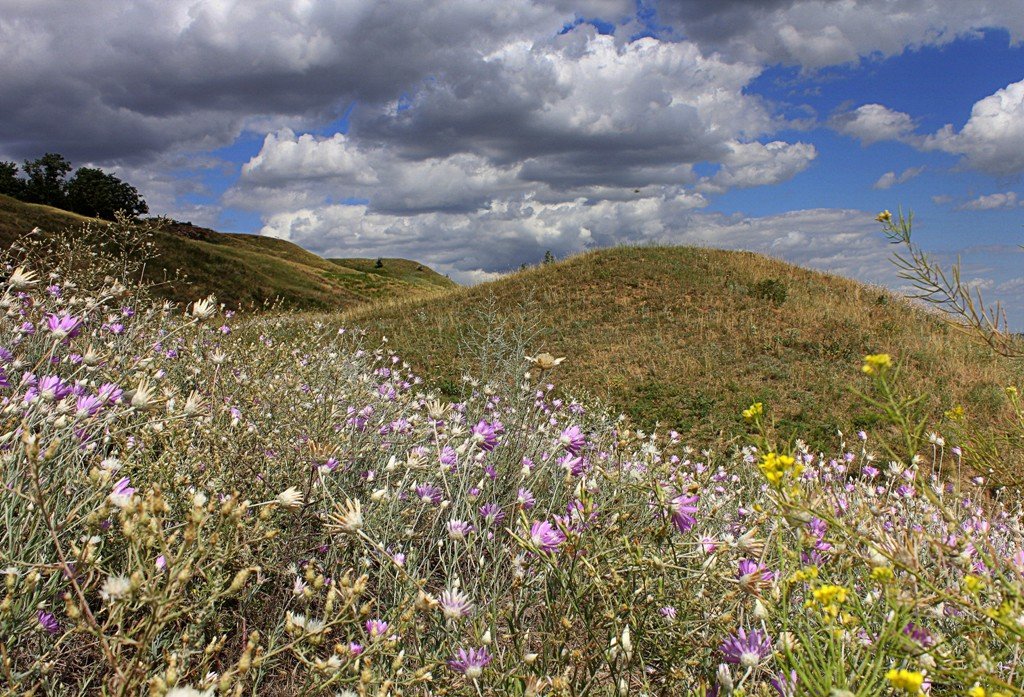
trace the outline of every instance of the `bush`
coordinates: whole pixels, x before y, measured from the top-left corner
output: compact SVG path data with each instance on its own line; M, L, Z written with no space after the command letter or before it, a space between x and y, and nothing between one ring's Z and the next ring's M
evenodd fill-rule
M784 283L776 279L765 279L756 283L753 287L753 294L754 296L768 301L776 305L780 305L787 299L788 291Z

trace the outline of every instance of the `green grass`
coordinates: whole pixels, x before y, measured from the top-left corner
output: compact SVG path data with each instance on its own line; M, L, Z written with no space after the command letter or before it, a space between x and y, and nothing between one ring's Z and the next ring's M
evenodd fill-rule
M492 295L499 308L515 308L533 296L539 304L542 339L536 349L567 357L555 380L570 390L599 396L643 425L677 429L693 440L730 438L744 431L740 411L754 401L764 402L777 422L778 432L820 443L835 441L837 428L848 434L877 424L875 413L850 387L869 388L859 369L865 353L890 352L902 366L901 386L910 393L927 392L926 411L937 423L946 409L962 404L972 425L984 426L1007 416L1002 388L1022 383L1020 367L969 341L942 320L881 289L748 253L677 247L628 247L585 254L563 262L530 269L488 284L454 290L430 298L401 300L365 306L345 313L345 321L387 336L392 346L439 387L451 393L459 389L459 376L474 369L460 349L460 337L483 321L478 313Z
M279 302L287 309L330 311L347 308L372 300L398 296L408 298L455 286L449 279L414 261L389 258L382 269L373 268L376 260L358 259L342 260L344 264L324 259L288 241L256 235L228 234L184 224L175 224L155 233L158 255L146 267L147 280L158 283L154 291L160 296L178 302L185 302L213 293L230 307L258 307L271 302ZM18 237L37 227L49 232L83 225L91 219L50 207L25 203L0 195L0 243L7 249ZM185 283L177 279L179 269L185 276Z

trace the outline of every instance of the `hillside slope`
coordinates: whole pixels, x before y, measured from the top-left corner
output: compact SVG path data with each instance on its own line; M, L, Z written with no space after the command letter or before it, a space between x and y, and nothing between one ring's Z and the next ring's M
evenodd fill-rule
M901 387L929 393L927 409L937 419L952 406L963 405L970 419L983 424L1004 412L1003 387L1020 383L1020 369L968 341L938 318L885 291L845 279L804 269L754 254L706 249L673 247L669 248L621 248L590 253L563 262L530 269L493 282L429 298L358 308L345 314L344 320L388 337L392 347L449 393L459 390L459 376L473 368L459 347L459 337L482 324L481 309L489 305L507 310L535 297L543 335L535 350L568 357L553 377L572 391L584 391L606 400L647 427L657 422L700 440L732 436L744 430L740 411L754 401L765 402L783 434L793 434L820 443L834 442L837 427L847 433L873 424L877 417L850 388L868 388L858 369L865 353L890 352L902 363Z
M455 286L449 279L413 261L387 259L381 269L374 268L376 260L347 260L342 264L326 260L287 241L258 235L228 234L182 223L173 223L155 232L157 255L147 266L147 280L160 283L155 289L158 295L181 303L212 293L229 306L257 306L278 300L287 308L307 310L335 310L382 298L416 296ZM24 203L0 194L0 245L6 249L20 236L36 227L49 232L83 225L91 219L50 207ZM179 269L185 276L185 284L175 278Z

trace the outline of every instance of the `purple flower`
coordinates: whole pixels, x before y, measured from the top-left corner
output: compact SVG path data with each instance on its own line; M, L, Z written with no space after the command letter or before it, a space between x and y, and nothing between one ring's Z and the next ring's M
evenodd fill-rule
M471 430L471 439L483 450L489 452L493 450L498 444L498 435L503 432L503 425L498 421L489 424L486 420L481 419Z
M130 486L130 477L123 477L115 484L108 498L112 504L120 508L126 507L129 503L132 496L136 490Z
M417 497L421 502L434 504L435 505L441 502L443 494L439 488L431 484L421 484L414 489Z
M741 626L736 634L730 637L721 645L720 649L726 662L736 664L749 668L759 665L771 652L771 643L767 635L759 630L753 630L748 633Z
M779 672L775 677L770 680L770 684L774 687L780 697L796 697L798 685L798 676L796 670L791 670L788 676L783 672Z
M676 620L677 614L677 609L673 606L664 606L659 609L660 615L667 620L672 621Z
M56 339L74 338L80 331L81 318L75 317L70 315L65 312L58 314L50 314L46 316L47 327L49 331Z
M386 633L389 627L388 623L379 619L373 619L366 621L365 626L366 631L370 638L371 642L375 642L381 639Z
M439 457L439 460L441 464L451 467L457 464L458 460L458 456L454 448L447 444L442 450Z
M453 519L448 522L446 526L450 540L464 540L472 533L473 529L472 525L464 521L456 519Z
M935 641L931 634L926 628L916 625L912 622L908 622L908 624L904 627L903 634L921 646L926 649L934 645Z
M533 494L530 490L523 488L519 488L517 494L517 504L525 510L529 510L533 508L536 502Z
M559 530L546 521L537 521L532 524L530 532L530 540L536 548L543 552L555 552L558 548L565 540L566 536Z
M578 426L574 425L562 431L558 441L565 447L565 449L573 455L578 455L580 450L585 446L586 440L584 435Z
M472 603L469 597L459 589L450 590L446 590L441 593L439 600L440 607L445 617L449 619L457 619L469 616L472 610Z
M506 517L505 513L497 503L492 502L485 504L479 508L479 514L486 522L489 525L502 522Z
M102 408L103 403L98 397L90 395L83 395L76 398L76 412L80 415L94 416Z
M697 504L699 500L699 496L695 495L689 496L681 494L670 500L670 512L673 523L679 532L684 533L689 531L696 524L696 519L693 514L697 512Z
M42 610L37 610L37 619L42 628L47 632L52 635L59 633L60 629L60 625L53 614Z
M456 655L447 664L455 671L462 674L471 679L475 679L480 677L484 668L492 661L492 657L488 652L486 648L474 649L472 648L468 650L460 648Z
M774 578L773 573L760 563L749 559L739 561L738 578L741 587L748 592L756 593L761 586L769 584Z
M123 390L115 384L111 383L105 383L97 389L97 396L106 404L116 403L120 400L123 393Z

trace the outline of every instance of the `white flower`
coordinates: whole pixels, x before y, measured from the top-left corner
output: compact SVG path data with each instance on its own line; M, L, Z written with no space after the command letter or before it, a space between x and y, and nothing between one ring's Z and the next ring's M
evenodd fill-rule
M116 600L128 594L131 590L131 583L130 579L124 576L109 576L104 582L100 592L101 597L105 600Z
M361 509L361 504L359 500L346 499L344 508L339 506L337 511L331 518L343 532L354 534L358 532L363 526L364 522Z
M191 315L198 320L204 320L210 318L216 313L217 307L216 297L212 294L206 298L195 301L192 306L191 311Z
M167 692L165 697L211 697L214 693L213 687L203 691L187 686L183 686L181 687L174 687Z
M29 287L35 284L38 280L35 272L19 266L13 272L9 280L10 286L15 289L20 289Z
M290 510L295 510L301 507L303 503L303 495L296 487L292 486L278 494L277 499L278 503L283 507Z

